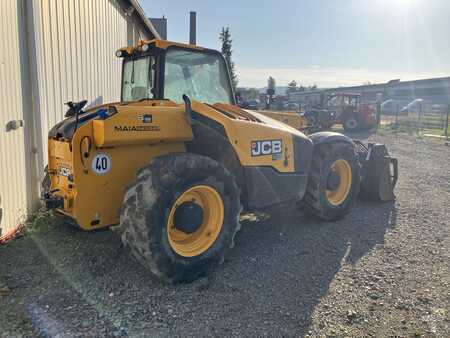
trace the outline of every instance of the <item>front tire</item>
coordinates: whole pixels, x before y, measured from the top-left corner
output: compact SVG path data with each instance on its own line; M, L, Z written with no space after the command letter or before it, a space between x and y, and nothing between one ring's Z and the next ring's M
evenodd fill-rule
M304 200L307 211L322 220L331 221L339 219L345 216L350 210L359 192L360 182L360 166L357 155L352 144L342 142L319 145L314 150L313 160L309 175L307 188Z
M241 209L239 197L240 193L233 176L224 166L208 157L187 153L165 155L155 159L138 173L136 182L126 191L120 217L123 243L137 260L159 278L171 282L191 281L206 274L223 262L228 251L233 245L236 232L240 229L239 216Z

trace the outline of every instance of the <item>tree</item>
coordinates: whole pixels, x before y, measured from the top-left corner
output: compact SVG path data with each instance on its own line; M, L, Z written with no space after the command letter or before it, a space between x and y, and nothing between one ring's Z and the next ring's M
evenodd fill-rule
M268 109L270 108L270 104L274 101L274 99L276 88L276 83L275 79L271 76L269 76L268 81L267 90L267 94L266 109Z
M244 98L248 100L258 100L259 98L259 90L255 88L247 88L244 92Z
M243 100L246 101L258 99L259 101L260 93L259 95L259 90L256 88L246 88L240 87L242 88L236 88L236 93L240 93Z
M273 96L275 93L276 86L276 82L274 78L271 76L269 76L268 80L267 93L269 96Z
M250 88L249 87L247 96L249 100L252 100L259 99L259 90L255 88Z
M297 82L294 80L289 83L288 84L287 93L289 93L297 91L298 87L297 89Z
M308 90L316 90L318 88L317 85L314 84L314 85L308 87Z
M220 34L220 39L222 43L222 46L221 51L227 63L230 74L231 79L233 88L234 90L236 88L238 83L238 79L236 74L234 62L232 60L232 52L233 54L232 45L232 41L229 27L222 27L222 30Z

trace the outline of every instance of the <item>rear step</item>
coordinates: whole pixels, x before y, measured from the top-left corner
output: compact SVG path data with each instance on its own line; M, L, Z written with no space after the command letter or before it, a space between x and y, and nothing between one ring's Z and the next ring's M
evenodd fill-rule
M353 140L356 146L356 151L359 157L359 160L362 166L361 175L360 197L367 200L382 201L381 202L395 200L394 189L398 179L398 163L397 159L390 156L386 147L384 144L370 143L366 146L361 142L357 140Z

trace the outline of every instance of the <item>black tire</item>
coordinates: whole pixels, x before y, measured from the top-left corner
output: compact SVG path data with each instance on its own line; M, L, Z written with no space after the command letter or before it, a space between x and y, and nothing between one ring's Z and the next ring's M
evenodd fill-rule
M44 204L44 199L46 198L50 191L51 183L51 179L48 170L48 164L44 169L44 176L41 182L40 196L41 202L41 207L44 209L46 209L45 202Z
M343 127L345 131L350 132L354 132L360 130L362 127L362 122L359 116L355 114L353 114L346 117L343 123Z
M339 142L341 143L335 143L320 145L314 149L313 160L308 180L307 188L304 200L305 209L311 214L325 221L331 221L339 219L345 216L350 210L359 192L360 184L360 164L354 148L351 144ZM330 203L326 194L328 181L332 164L339 159L345 160L350 166L352 179L350 189L345 199L338 205L334 205Z
M309 127L315 128L319 126L318 121L318 116L317 112L306 112L305 116L307 120L308 126Z
M239 217L241 211L240 196L240 191L232 174L221 164L208 157L187 153L178 153L158 157L138 172L136 181L126 192L120 215L120 231L122 231L122 241L136 259L160 279L171 282L191 281L207 274L214 268L222 263L229 249L234 246L234 237L240 228ZM169 242L167 231L168 217L173 204L181 194L189 188L196 185L206 185L215 189L220 195L224 208L224 220L218 237L210 247L198 256L190 257L181 256L174 251Z
M333 128L334 122L326 122L328 123L323 123L321 127L322 130L331 130L332 126Z

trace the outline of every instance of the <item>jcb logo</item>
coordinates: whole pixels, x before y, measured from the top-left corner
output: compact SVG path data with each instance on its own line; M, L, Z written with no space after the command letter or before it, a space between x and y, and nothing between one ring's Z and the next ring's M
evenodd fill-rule
M58 174L61 176L68 177L71 175L71 169L68 168L63 166L59 166L58 170Z
M278 154L282 153L282 140L266 140L262 141L252 141L251 146L251 155L253 156L257 156L274 154Z

